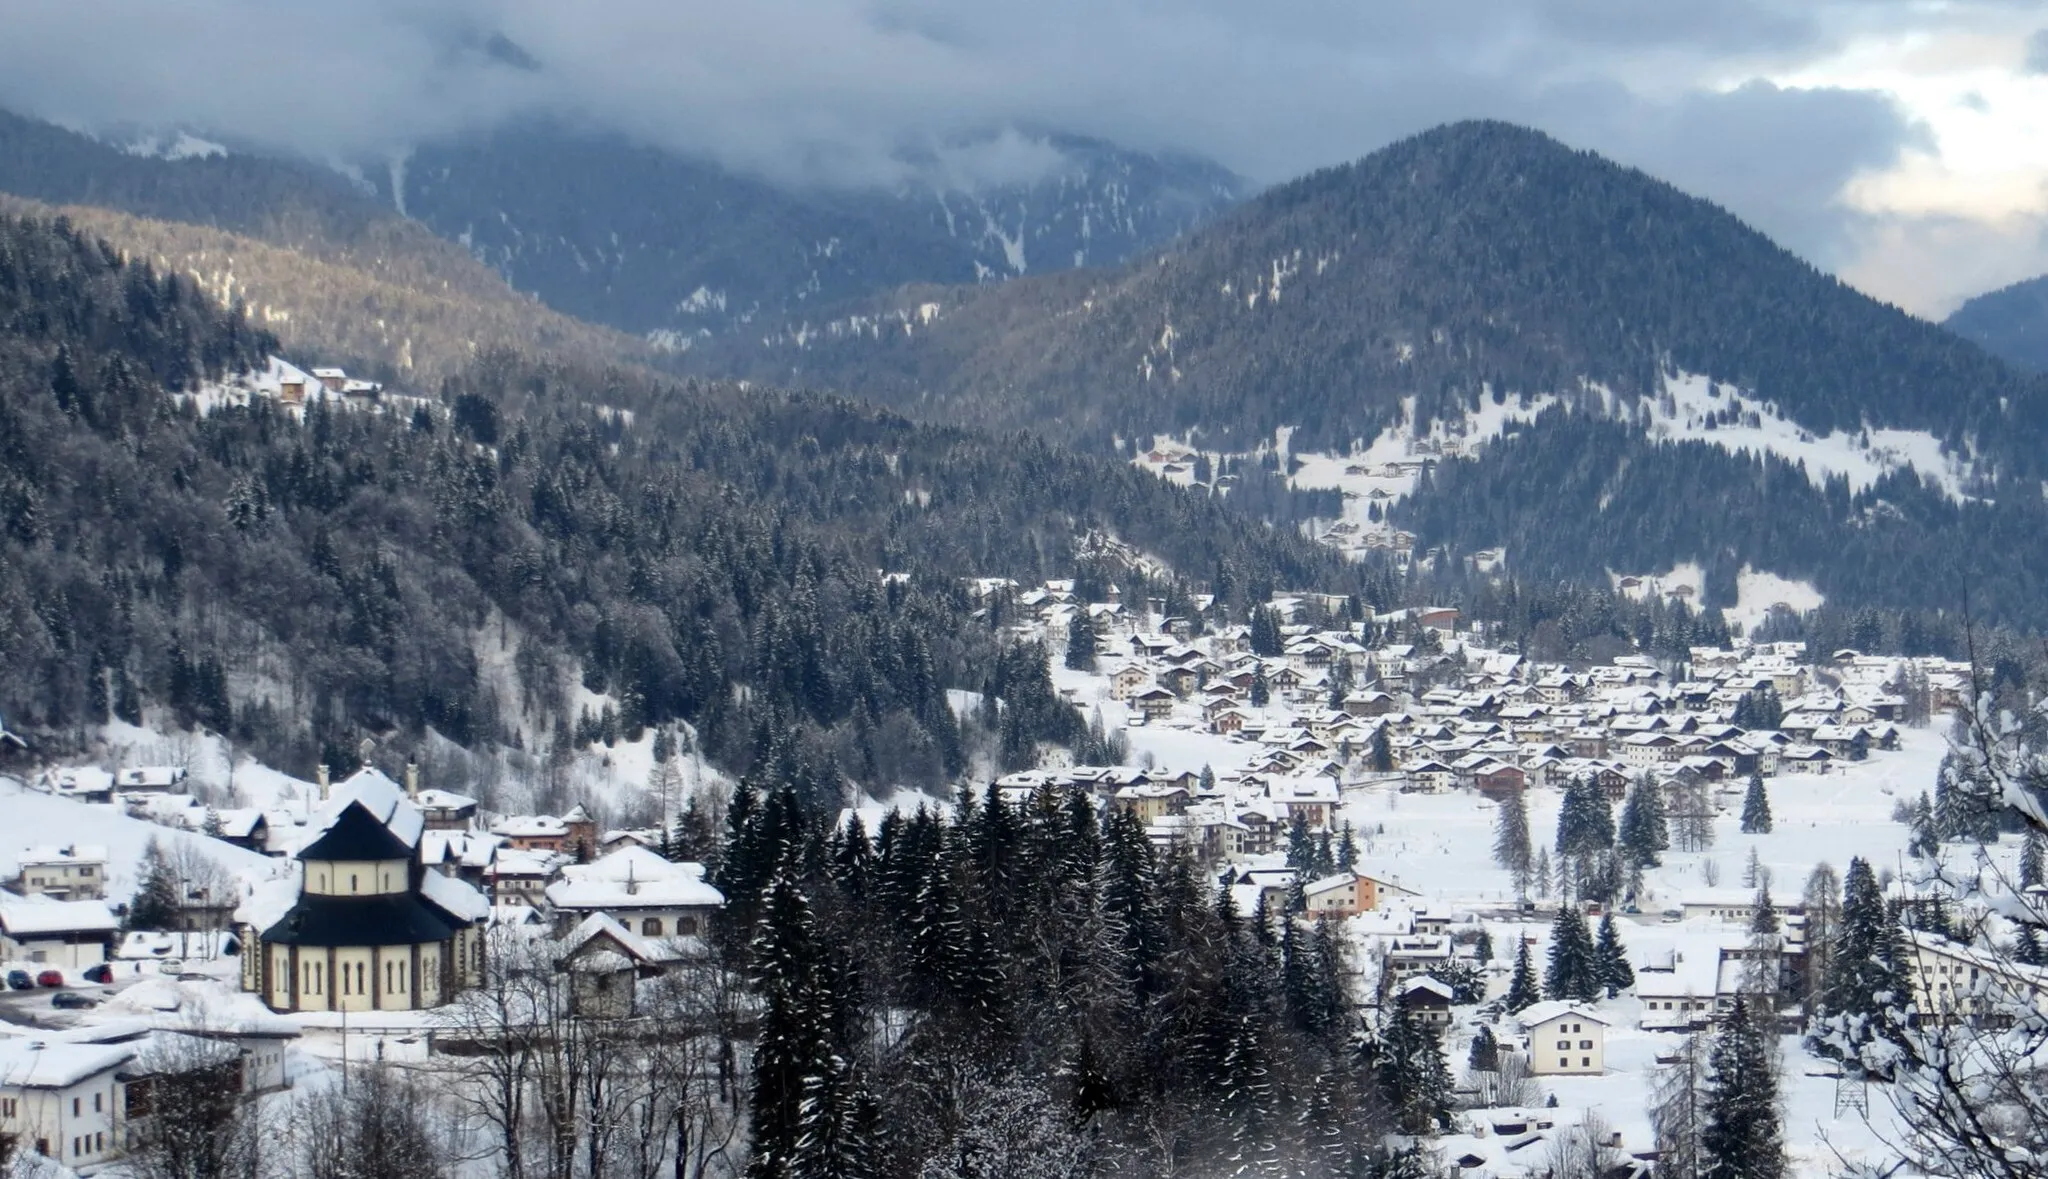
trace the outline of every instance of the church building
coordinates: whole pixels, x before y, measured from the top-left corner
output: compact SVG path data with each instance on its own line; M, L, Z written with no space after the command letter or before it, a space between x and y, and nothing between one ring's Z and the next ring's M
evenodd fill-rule
M243 935L242 985L276 1011L394 1011L436 1007L482 981L487 900L470 884L425 868L420 852L425 813L392 779L370 767L340 783L310 824L291 876L260 888L235 914Z

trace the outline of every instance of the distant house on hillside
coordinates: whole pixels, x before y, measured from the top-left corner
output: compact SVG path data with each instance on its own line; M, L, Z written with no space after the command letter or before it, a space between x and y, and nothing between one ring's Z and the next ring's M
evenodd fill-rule
M1528 1035L1528 1060L1531 1073L1538 1075L1596 1075L1604 1073L1604 1036L1608 1021L1590 1007L1563 1001L1537 1003L1519 1013L1518 1018Z

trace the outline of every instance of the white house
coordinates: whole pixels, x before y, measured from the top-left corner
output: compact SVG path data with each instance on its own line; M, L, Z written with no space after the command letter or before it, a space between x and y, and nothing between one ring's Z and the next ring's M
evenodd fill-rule
M630 845L588 864L564 866L560 879L547 887L545 897L558 913L558 924L568 931L593 913L607 913L640 937L698 936L726 898L706 880L702 863L673 863L644 848Z
M0 900L0 959L44 964L65 969L80 970L106 961L108 949L115 936L119 924L104 902L96 900L58 901L38 896L14 900Z
M0 1040L0 1132L16 1137L20 1152L33 1151L75 1171L112 1160L123 1154L122 1123L127 1087L118 1074L135 1056L132 1046L80 1044L24 1037Z
M1604 1073L1604 1036L1608 1021L1589 1007L1565 1001L1549 1001L1532 1005L1519 1013L1518 1018L1527 1033L1530 1071L1537 1075L1598 1075Z
M58 900L95 900L104 898L108 853L103 845L72 844L61 846L39 846L25 851L20 858L19 891L26 895L46 895Z

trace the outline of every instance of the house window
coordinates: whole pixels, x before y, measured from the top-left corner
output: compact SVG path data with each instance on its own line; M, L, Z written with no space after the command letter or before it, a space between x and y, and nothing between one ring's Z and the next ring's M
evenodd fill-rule
M1571 1044L1566 1040L1559 1040L1556 1046L1561 1050L1568 1050Z
M1569 1068L1569 1063L1568 1058L1564 1057L1560 1057L1558 1068Z
M1590 1068L1590 1057L1582 1058L1582 1067Z
M103 1095L95 1092L94 1097L94 1108L95 1112L102 1112L103 1108Z
M658 918L644 918L642 925L642 934L648 936L660 936L662 932L662 921Z
M358 881L358 876L353 873L350 876L350 881L351 893L359 892Z
M695 917L682 917L677 920L677 934L685 936L694 936L698 931L698 923Z
M1593 1045L1591 1040L1580 1040L1579 1047L1583 1050L1590 1050Z
M81 1098L74 1096L73 1101L73 1116L79 1116L82 1112L82 1103Z

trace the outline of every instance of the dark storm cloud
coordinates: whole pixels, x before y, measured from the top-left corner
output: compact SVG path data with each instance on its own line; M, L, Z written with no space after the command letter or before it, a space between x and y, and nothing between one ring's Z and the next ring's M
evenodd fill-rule
M1531 123L1715 197L1818 259L1833 255L1842 225L1830 202L1850 174L1891 160L1915 132L1883 95L1751 87L1717 93L1702 80L1746 76L1827 51L1848 35L1837 6L1714 0L1672 5L1625 0L1300 0L1265 6L1234 0L753 0L737 5L681 0L331 0L317 5L296 0L0 0L0 103L72 123L173 122L340 159L382 154L417 140L542 110L781 177L857 183L900 179L907 158L940 159L950 176L1011 175L1058 161L1023 140L965 153L937 150L964 135L1013 124L1066 129L1140 146L1198 151L1266 182L1353 157L1447 119L1487 115ZM1864 0L1845 6L1861 21L1908 5Z

